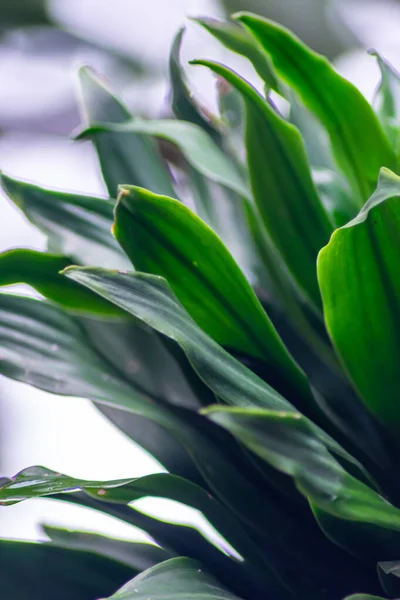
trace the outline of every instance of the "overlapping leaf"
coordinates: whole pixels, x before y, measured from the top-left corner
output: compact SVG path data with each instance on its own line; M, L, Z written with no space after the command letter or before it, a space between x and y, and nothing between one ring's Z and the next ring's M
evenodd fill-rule
M305 419L299 413L289 413L256 409L245 409L226 407L210 407L202 410L208 417L232 433L255 453L282 472L293 477L298 487L311 503L342 519L367 523L390 529L400 531L400 511L367 486L348 474L331 455L322 442L317 437Z
M375 187L381 166L394 169L395 165L395 155L371 107L358 89L337 73L325 58L313 52L297 38L284 28L268 20L246 13L239 13L235 16L250 32L269 55L277 73L299 96L304 103L320 121L330 136L333 154L338 164L348 178L360 208Z
M138 135L133 132L125 135L118 133L104 133L96 134L93 139L99 159L105 184L111 197L116 197L118 185L125 183L143 186L157 193L163 193L176 196L169 172L152 140L147 136ZM125 106L112 93L104 82L89 67L82 67L79 72L82 111L87 125L94 122L103 121L115 123L121 123L132 120L132 116Z
M113 212L114 202L108 199L68 193L52 190L48 190L23 180L13 178L3 173L0 180L2 188L7 195L32 223L46 235L52 251L67 256L78 264L96 264L104 267L125 269L129 267L129 262L110 233L113 220Z
M81 286L66 283L60 272L72 264L70 260L62 256L49 254L27 249L15 249L0 254L0 286L6 286L19 283L25 283L36 289L39 293L68 310L79 313L87 313L102 316L118 318L125 316L123 311L116 311L114 306L107 302L99 301L98 295L88 293L82 290Z
M215 340L222 345L263 358L284 378L292 382L299 396L307 395L305 378L291 359L268 318L239 268L219 238L207 226L182 204L170 198L157 196L141 189L123 187L116 210L114 234L138 270L162 276L166 278L182 304L199 326Z
M277 89L278 85L271 63L267 54L265 54L255 40L244 28L233 22L225 21L220 21L216 19L205 17L200 17L193 20L198 23L225 46L230 50L250 60L256 71L268 88Z
M83 139L99 134L103 135L108 134L113 135L133 133L144 134L165 139L177 145L190 164L205 176L218 183L225 186L243 196L248 196L250 192L241 174L232 162L220 149L212 139L204 130L190 122L165 119L159 120L134 119L121 124L114 124L106 121L102 122L100 120L77 134L77 139ZM128 183L120 178L120 184ZM174 194L168 193L165 195L174 196ZM149 186L140 186L145 187L152 191Z
M232 71L218 63L200 60L193 63L206 66L224 78L242 94L246 108L246 148L249 173L254 198L269 234L303 293L315 306L319 306L320 300L318 286L315 274L315 262L319 250L327 241L332 230L332 226L314 187L303 142L299 133L292 125L282 119L248 83Z
M320 253L318 263L318 275L323 301L326 324L337 351L353 383L369 409L385 424L396 431L400 420L398 393L400 382L399 373L400 349L398 321L400 290L398 238L400 231L400 179L388 170L382 170L377 190L354 220L334 233L329 243Z

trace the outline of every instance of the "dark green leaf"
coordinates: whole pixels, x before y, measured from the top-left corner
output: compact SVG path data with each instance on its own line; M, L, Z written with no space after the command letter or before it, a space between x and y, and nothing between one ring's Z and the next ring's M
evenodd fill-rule
M0 540L0 590L2 600L91 600L111 594L136 572L125 565L91 552L66 549L44 543L34 543Z
M42 524L42 528L50 539L53 546L69 549L86 551L115 560L133 569L138 572L145 570L161 562L171 558L171 554L158 546L147 543L129 542L80 531L73 531L54 527Z
M287 352L241 271L216 234L182 204L170 198L157 196L141 189L123 187L116 210L116 220L113 231L124 250L138 270L160 275L166 278L182 304L200 327L220 344L264 359L284 378L292 382L298 393L307 395L305 379Z
M240 406L252 405L287 410L290 406L288 402L274 390L226 352L199 328L180 304L165 280L159 277L139 273L127 274L88 268L83 269L73 268L64 272L67 276L105 297L161 333L177 341L184 351L198 374L217 395L229 403Z
M118 268L123 269L130 268L130 264L111 234L111 228L113 221L113 214L114 202L107 199L65 193L53 190L48 190L25 181L9 177L3 173L0 181L3 189L8 196L33 224L47 236L52 250L69 257L78 264L87 265L97 265L106 268Z
M221 586L215 578L204 571L201 564L186 558L173 558L150 569L133 579L107 600L155 600L189 600L193 597L197 600L240 600L237 596Z
M299 489L309 500L313 504L341 519L376 525L387 529L400 530L400 511L385 500L369 487L347 473L331 455L324 444L314 433L306 419L298 413L289 413L259 409L246 409L216 406L203 409L203 413L233 434L250 449L278 470L294 478Z
M2 0L0 19L0 28L5 27L16 27L38 25L49 25L51 22L47 6L47 0Z
M32 298L9 295L2 293L0 297L0 372L7 376L53 393L87 398L135 411L150 416L154 411L152 401L150 397L135 390L125 382L118 378L118 374L93 348L86 338L84 333L72 316L49 304Z
M179 407L167 406L144 394L120 379L114 369L96 353L74 321L54 307L30 298L9 297L4 294L0 296L0 339L2 350L0 373L51 392L89 398L97 402L115 406L149 418L167 429L184 446L210 488L231 507L234 512L254 526L253 519L257 521L257 530L270 528L270 521L277 523L279 515L265 510L258 482L254 483L255 474L239 447L230 436L197 414ZM235 390L228 374L227 385L223 380L218 384L221 391L226 387L226 395ZM246 374L253 375L227 354L228 360L232 360L231 369L237 364ZM267 387L254 376L253 383L261 389ZM237 401L241 401L241 388L236 393ZM245 380L242 385L242 390L250 382ZM240 371L236 378L240 383Z
M374 97L374 107L382 126L386 133L398 158L400 137L400 75L389 62L384 59L379 53L373 52L377 59L381 74L381 80Z
M153 142L148 136L138 135L134 133L99 133L92 138L97 151L105 183L111 197L115 197L119 184L131 184L143 186L157 193L161 193L176 196L169 172ZM132 116L125 106L112 93L105 82L91 69L87 67L82 67L79 72L79 80L82 99L82 110L87 127L97 121L105 121L113 123L123 123L131 120Z
M216 395L232 405L240 407L257 406L275 410L294 411L294 407L266 383L226 352L199 328L179 303L166 281L160 277L140 273L132 274L119 273L99 269L81 268L68 268L65 274L111 301L164 335L173 339L181 346L197 373ZM315 428L329 448L358 469L359 465L337 444L319 429ZM311 404L306 407L318 417L320 414L316 406Z
M244 80L232 71L217 63L202 60L193 62L208 67L224 78L242 94L246 109L246 142L247 160L253 195L267 230L289 269L302 291L315 307L320 305L320 298L315 271L315 263L319 249L326 243L332 230L332 226L314 187L303 142L299 133L291 124L283 120L256 91Z
M233 22L221 21L212 18L204 17L200 17L193 20L202 26L219 41L230 50L246 58L251 62L259 76L263 79L268 88L277 89L278 85L269 57L254 40L254 38L242 27Z
M72 264L70 260L64 257L26 249L15 249L0 254L0 286L6 286L21 283L27 284L34 288L45 297L59 304L68 310L79 313L86 313L109 317L119 317L124 316L123 311L115 310L115 306L107 302L99 301L98 295L82 291L82 286L66 283L65 278L59 273Z
M400 278L398 269L399 255L398 239L400 232L400 178L383 168L379 182L378 189L354 220L334 233L328 245L321 250L318 261L318 276L323 300L326 325L336 349L351 380L369 409L382 422L397 433L400 416L398 399L400 351L398 332L399 319Z
M303 102L320 121L330 136L334 156L338 164L348 178L360 208L376 186L379 170L383 166L394 169L395 163L395 156L383 131L371 107L358 89L338 74L324 57L313 52L296 37L284 28L272 22L247 13L239 13L235 16L250 32L269 55L277 73L299 96Z
M177 501L200 511L241 557L241 561L249 561L255 566L267 568L257 548L240 524L236 517L217 500L202 488L181 478L168 474L155 474L136 479L129 479L104 482L75 479L46 469L42 467L30 467L15 475L12 480L0 489L0 504L11 504L32 498L41 497L80 490L104 502L127 505L132 502L144 497L159 497ZM105 539L100 539L101 545L105 546ZM90 541L86 539L84 546L90 545Z
M198 126L186 121L168 120L150 120L136 119L120 124L115 124L105 121L101 122L99 118L98 122L93 122L91 126L77 134L77 139L82 139L96 135L127 135L133 132L161 138L173 143L179 148L188 162L204 176L231 189L242 196L250 196L250 191L240 172L233 163L221 150L207 133ZM152 190L150 186L141 186ZM128 183L121 180L121 184ZM175 193L168 193L169 197Z

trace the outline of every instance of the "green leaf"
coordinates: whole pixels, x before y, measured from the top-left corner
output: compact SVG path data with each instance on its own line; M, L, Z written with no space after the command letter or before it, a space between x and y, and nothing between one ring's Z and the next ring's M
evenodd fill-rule
M55 600L91 600L111 594L136 572L123 564L88 551L81 551L62 548L46 543L34 543L0 540L0 585L1 595L4 600Z
M312 51L296 37L284 28L272 22L248 13L239 13L235 16L249 31L268 54L279 77L297 93L302 101L319 120L329 134L333 154L339 166L349 180L360 208L375 188L380 168L383 166L394 169L395 165L395 156L385 135L371 107L358 89L337 73L324 57Z
M268 88L277 89L278 85L269 57L260 47L255 41L253 37L242 27L230 21L221 21L216 19L205 17L200 17L193 20L203 27L212 35L226 47L230 50L248 59L252 64L257 73L266 84Z
M220 136L216 129L212 126L210 120L205 118L205 113L195 101L188 87L185 74L180 62L180 54L185 28L181 28L174 38L171 48L169 59L169 75L171 86L171 99L173 112L177 119L190 122L199 126L217 142L220 142Z
M66 270L65 275L86 286L122 308L157 331L177 342L182 348L196 372L215 394L229 404L240 407L259 407L284 411L294 411L293 406L265 382L224 350L200 329L180 304L168 284L163 278L140 273L132 274L120 273L98 269L72 267ZM357 471L362 470L356 461L335 442L321 430L313 427L331 450L355 467ZM322 417L318 407L310 403L306 407L317 419Z
M72 317L57 307L36 299L1 293L0 298L0 372L4 375L56 394L83 397L139 412L144 416L151 416L155 411L150 397L136 390L119 378L115 369L99 356L88 341L82 329Z
M376 596L364 594L354 594L356 595L349 596L346 598L344 599L347 600L385 600L384 598Z
M376 56L381 74L381 81L376 91L373 103L374 107L382 126L388 137L399 161L400 123L400 75L389 62L384 59L380 54L376 52L371 53Z
M127 274L97 269L83 268L69 268L64 274L113 302L164 335L173 339L181 346L196 371L217 396L234 405L243 406L262 406L282 410L289 409L290 404L274 390L231 356L198 327L178 301L165 280L159 277L139 273Z
M133 579L107 600L151 600L189 600L193 598L200 600L239 600L238 596L225 589L214 577L203 571L202 565L187 558L175 558L164 562L146 571Z
M242 94L246 109L246 140L247 160L253 195L266 228L271 238L303 293L314 306L319 306L320 298L315 271L315 263L319 249L326 243L332 230L332 226L314 187L303 142L297 129L280 117L257 92L254 88L232 71L217 63L202 60L192 63L206 66L224 78Z
M51 21L47 5L47 0L18 0L17 2L14 0L3 0L1 8L0 23L0 28L18 27L38 25L40 26L52 24Z
M170 553L158 546L147 543L129 542L115 539L95 534L79 531L73 531L54 527L46 525L42 525L43 532L50 538L53 547L54 546L75 550L88 551L117 561L133 569L138 573L172 557Z
M400 291L398 239L400 231L400 178L383 168L379 181L378 189L353 221L335 231L328 245L321 250L318 261L318 274L323 302L326 325L337 352L353 384L369 409L379 420L397 433L400 420L400 413L398 403L400 347L398 332L398 318Z
M75 285L71 282L67 283L65 279L59 272L72 265L70 260L64 257L26 249L15 249L0 254L0 286L6 286L21 283L27 284L34 288L45 297L57 303L64 308L73 312L94 314L106 317L125 317L123 311L115 310L115 306L110 303L99 300L98 295L82 290L82 286Z
M347 473L329 452L324 444L315 434L307 420L298 413L286 413L282 411L268 411L264 409L246 409L216 406L203 409L202 413L230 432L251 450L278 470L293 477L299 490L307 497L310 503L341 519L376 525L387 529L400 530L400 511L385 500L369 487Z
M7 195L32 223L48 237L49 244L53 251L69 257L78 264L87 265L96 265L108 268L118 268L123 269L130 268L130 263L111 234L113 219L114 202L108 199L66 193L53 190L48 190L20 179L13 178L3 173L0 180L1 186Z
M294 389L307 395L305 378L290 357L244 276L228 251L213 231L209 228L185 206L177 201L166 197L157 196L143 189L123 187L116 210L116 221L112 231L137 270L162 276L166 278L182 304L199 326L221 345L265 359L283 378L292 382Z
M119 184L130 184L143 186L157 193L161 193L176 196L169 172L153 142L149 137L132 133L123 134L119 133L99 133L92 137L99 159L105 184L111 197L115 197ZM132 116L125 106L113 94L103 80L89 67L82 67L79 71L79 79L82 110L87 126L99 121L105 121L115 123L123 123L131 120Z
M80 490L103 502L126 505L141 498L148 497L157 497L170 499L184 504L200 511L241 557L241 561L249 561L253 566L265 569L266 565L259 550L235 516L217 500L211 495L200 487L181 478L168 474L156 474L134 479L127 479L104 482L80 480L38 466L25 469L16 475L5 485L0 490L0 504L9 505L29 499L54 495L62 493L74 492ZM106 545L105 539L99 539L96 543L110 550L110 544ZM85 540L84 546L88 545L89 540ZM220 541L214 542L219 547ZM131 553L135 553L134 546ZM242 564L245 569L248 565Z
M135 119L121 124L115 124L99 120L77 134L76 139L85 139L94 135L111 135L139 133L164 139L176 145L191 165L206 177L225 186L243 196L250 196L250 191L241 174L234 164L220 149L208 134L198 126L186 121L168 120L170 119L154 120ZM152 191L151 186L141 186ZM165 195L174 196L173 192ZM129 182L119 181L123 184Z
M2 348L2 358L0 362L0 373L53 393L88 398L100 403L125 409L154 421L168 430L185 448L213 492L238 515L254 528L269 531L271 520L276 526L281 520L284 524L286 516L280 515L278 509L265 511L265 502L252 466L234 440L219 428L197 414L176 406L166 405L129 385L118 373L97 354L73 319L53 306L32 299L0 294L0 344ZM230 390L228 378L228 387L220 381L220 390L225 388L228 398ZM267 387L254 376L256 384L263 388ZM243 393L240 389L235 392L239 402ZM251 372L237 362L244 372L252 376ZM236 361L226 354L228 358L236 366ZM244 380L242 390L250 382ZM236 378L240 383L240 370Z

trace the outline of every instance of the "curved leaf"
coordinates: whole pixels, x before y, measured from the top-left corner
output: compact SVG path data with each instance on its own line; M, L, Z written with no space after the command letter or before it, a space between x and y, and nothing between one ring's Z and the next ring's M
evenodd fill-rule
M201 60L192 63L209 67L213 71L223 77L241 93L246 106L246 140L247 162L253 195L268 233L284 259L287 266L303 293L314 306L320 306L320 298L315 270L315 264L318 252L327 241L332 230L332 226L314 186L303 142L297 129L280 117L257 92L253 87L231 70L218 63Z
M168 120L169 119L147 121L142 119L137 119L121 124L116 124L98 121L88 128L77 134L76 139L84 139L94 135L138 133L165 139L178 146L188 162L202 174L212 180L225 186L243 196L249 196L249 189L240 172L215 143L200 127L186 121ZM129 182L119 181L123 184ZM165 194L170 196L175 194ZM140 186L149 188L149 186Z
M375 187L380 168L384 166L390 168L395 168L395 156L385 135L371 107L356 87L337 73L324 57L312 51L297 38L286 29L268 20L244 12L234 15L248 30L269 55L277 73L299 96L303 102L320 121L329 134L335 159L349 180L360 208Z
M86 265L97 265L106 268L116 268L125 269L131 265L110 232L113 221L114 202L108 199L62 192L54 190L48 190L23 180L12 178L2 172L0 180L1 186L6 194L25 215L29 221L45 234L53 251L67 256L79 264Z
M398 235L400 235L400 178L383 168L377 191L369 200L356 218L345 226L335 231L328 245L321 250L318 261L318 274L323 302L326 325L339 356L355 387L369 409L382 422L397 433L400 417L398 398L400 379L399 373L400 349L398 320L400 291Z
M231 546L239 556L245 570L247 566L247 560L253 568L267 569L266 565L259 550L235 516L217 500L211 495L200 487L181 478L168 474L161 474L151 475L135 479L128 479L105 482L80 480L40 467L30 467L17 474L5 485L0 490L0 504L7 505L33 498L42 497L81 490L102 502L125 505L144 497L160 497L177 501L200 511ZM101 538L100 542L103 548L106 542ZM267 577L275 578L271 572ZM220 542L214 542L221 549ZM90 540L86 540L84 545L88 545ZM133 546L132 552L136 551Z
M104 180L111 197L115 197L119 184L130 184L143 186L157 193L161 193L176 196L168 170L156 148L152 140L147 136L138 135L131 133L124 135L120 133L102 133L92 137L98 155ZM105 121L115 123L121 123L132 120L132 116L125 106L112 93L105 82L89 67L82 67L79 71L79 80L82 112L87 125L100 121Z
M205 114L195 101L191 92L188 88L184 71L181 66L180 61L180 54L183 37L185 33L185 28L181 28L177 33L172 43L169 59L169 75L171 87L171 99L173 112L177 119L184 120L195 124L199 126L217 142L220 142L220 136L209 120L205 118Z
M46 600L92 600L112 593L136 572L130 567L91 552L63 548L44 543L34 543L0 540L0 585L1 595L4 600L31 600L35 599Z
M392 146L396 153L397 159L399 161L400 125L400 75L389 62L384 59L380 54L376 52L371 53L376 56L381 74L381 81L375 93L373 104L382 126L391 142Z
M204 28L227 48L232 51L248 59L252 64L257 73L264 81L268 88L277 89L278 85L268 54L264 53L251 35L242 27L233 22L219 20L207 17L200 17L192 19Z
M87 551L115 560L133 569L138 573L172 557L171 553L158 546L147 543L130 542L115 539L95 534L79 531L73 531L46 525L42 525L42 529L51 541L51 545L67 549Z
M275 410L294 411L293 406L273 389L218 345L197 326L180 304L166 281L160 277L140 273L128 274L96 269L72 267L66 270L65 275L88 287L111 301L164 335L173 339L181 346L196 372L217 396L234 406L243 407L261 407ZM359 471L360 467L355 460L319 428L312 426L318 435L330 449ZM322 417L317 405L307 404L307 410L315 416L317 421Z
M265 359L274 371L278 372L284 380L292 381L293 388L300 395L307 395L305 378L290 357L244 276L228 251L214 232L187 208L176 200L155 195L142 189L122 187L116 211L116 220L113 230L117 239L133 263L136 269L165 277L168 281L181 303L198 325L219 344Z
M215 393L229 403L240 406L261 406L290 411L290 404L274 390L226 352L198 327L178 301L165 280L160 277L138 273L127 274L97 269L83 268L69 268L64 274L113 302L159 332L177 341L184 351L198 374Z
M198 600L240 600L236 595L223 588L216 579L204 571L201 564L186 558L173 558L146 571L132 580L121 588L117 593L111 596L108 600L154 600L189 600L194 597Z
M175 406L167 405L133 387L109 364L97 354L73 319L62 313L56 307L32 299L0 294L0 343L2 350L0 365L0 373L53 393L88 398L100 403L124 409L155 422L168 430L186 450L210 488L238 515L254 528L254 518L258 529L269 530L271 519L276 523L286 520L277 507L265 513L265 500L260 488L260 477L234 440L222 430L194 412ZM227 386L221 381L218 389L229 391L229 377ZM240 389L235 392L239 402L241 393ZM260 387L265 385L254 376ZM237 363L245 373L247 368ZM243 388L249 382L244 380ZM240 380L240 372L236 379Z
M82 291L82 286L66 283L65 278L59 273L72 264L70 260L62 256L58 256L27 249L15 249L0 254L0 286L6 286L21 283L25 283L36 289L40 294L73 312L94 314L109 317L124 317L123 311L118 310L110 303L99 301L98 295Z
M342 519L376 525L387 529L400 530L400 511L367 486L347 473L331 455L321 440L317 438L306 419L297 413L286 413L282 411L268 411L264 409L246 409L216 406L202 409L202 413L229 431L250 449L278 470L293 477L299 490L308 498L311 503L329 513Z

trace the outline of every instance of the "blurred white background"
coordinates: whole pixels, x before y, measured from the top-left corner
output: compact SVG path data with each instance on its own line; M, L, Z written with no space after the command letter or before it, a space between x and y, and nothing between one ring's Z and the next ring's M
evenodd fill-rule
M77 66L86 62L107 73L112 69L109 56L83 45L72 50L50 54L38 47L32 53L24 37L14 32L0 47L0 128L3 132L0 138L0 168L13 175L26 178L47 186L96 194L105 194L95 156L90 144L72 143L67 134L79 123L76 107L74 75ZM11 475L25 467L37 464L78 477L90 479L110 479L139 476L161 470L161 466L116 429L86 400L53 396L0 377L1 455L0 460L1 474ZM224 8L215 0L112 0L53 0L50 4L53 18L65 27L82 34L94 43L101 42L112 48L118 39L118 50L130 56L140 57L151 74L144 82L122 73L117 75L115 85L131 108L147 117L161 115L167 91L166 80L168 52L173 37L188 15L224 16ZM39 500L0 509L0 536L37 539L44 537L37 524L42 520L77 528L102 531L120 537L138 536L133 528L74 506L61 506L48 500ZM365 48L373 47L386 56L395 66L400 67L400 3L383 0L339 0L333 4L336 12ZM21 246L44 249L44 239L4 197L0 195L0 250ZM226 52L195 24L189 24L183 51L183 60L202 56L225 61L258 83L250 67L243 60ZM359 86L370 100L379 78L375 60L361 48L337 57L337 69ZM188 75L200 99L212 108L215 104L213 78L204 69L188 68ZM177 506L159 501L146 504L148 510L172 519ZM180 510L179 516L199 524L199 516ZM37 126L30 131L32 121Z

